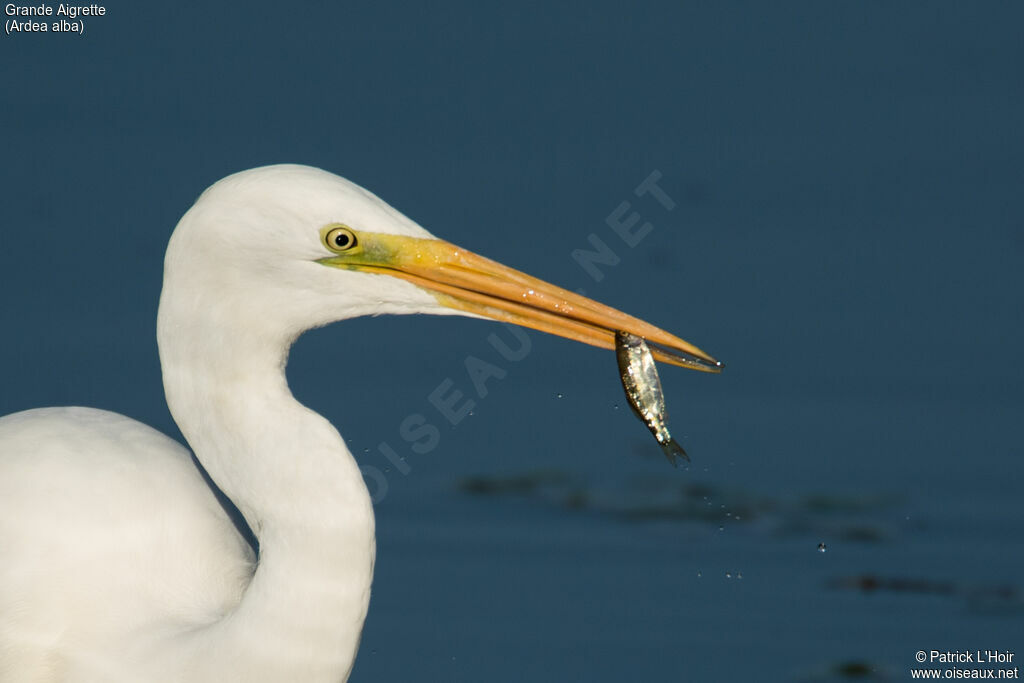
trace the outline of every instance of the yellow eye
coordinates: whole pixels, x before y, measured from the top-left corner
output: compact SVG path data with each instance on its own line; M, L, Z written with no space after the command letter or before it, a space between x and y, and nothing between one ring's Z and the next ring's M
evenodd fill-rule
M351 250L357 245L358 241L354 232L346 226L338 225L325 230L323 234L323 239L326 247L335 252L343 252Z

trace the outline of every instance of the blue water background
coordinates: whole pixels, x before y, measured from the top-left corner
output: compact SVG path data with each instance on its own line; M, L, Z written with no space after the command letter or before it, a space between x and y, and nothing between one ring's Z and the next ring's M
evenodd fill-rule
M353 321L308 334L294 348L288 373L296 396L334 421L362 463L377 472L378 562L371 611L352 681L844 680L862 674L905 681L918 649L1011 650L1024 657L1024 508L1022 502L1024 175L1024 12L1015 3L680 3L446 4L248 3L244 9L114 2L78 35L0 35L0 203L0 414L43 405L82 404L120 411L181 438L163 403L154 332L164 247L175 222L204 187L230 172L273 162L320 165L369 188L443 238L638 315L707 349L728 364L721 377L662 368L672 426L694 458L691 467L674 471L624 404L611 353L532 333L526 358L508 362L488 343L488 334L515 339L493 322L418 317ZM452 426L427 397L445 382L475 402L472 415ZM653 228L637 246L627 247L606 222L624 202ZM398 428L413 413L440 429L440 443L428 453L415 453ZM620 259L597 282L571 255L591 247L594 234ZM502 368L481 398L465 370L470 355ZM656 171L674 209L633 190ZM383 441L402 459L392 463L378 448Z

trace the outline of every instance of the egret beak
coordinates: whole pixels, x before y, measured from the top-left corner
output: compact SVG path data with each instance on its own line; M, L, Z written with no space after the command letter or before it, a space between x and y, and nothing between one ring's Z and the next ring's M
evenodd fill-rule
M441 240L408 237L359 231L355 247L320 260L320 264L363 272L384 274L403 279L431 292L441 304L465 312L535 329L603 348L615 349L615 333L620 329L647 340L655 360L706 372L721 372L722 364L697 347L648 323L585 297L553 285Z

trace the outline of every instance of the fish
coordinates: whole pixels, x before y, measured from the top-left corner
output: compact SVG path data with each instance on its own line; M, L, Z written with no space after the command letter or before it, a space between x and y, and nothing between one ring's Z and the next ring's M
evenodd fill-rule
M624 331L617 331L615 341L616 354L622 385L629 403L634 413L644 422L655 437L666 457L672 465L678 467L678 458L691 460L683 448L671 435L668 428L665 402L653 355L644 339Z

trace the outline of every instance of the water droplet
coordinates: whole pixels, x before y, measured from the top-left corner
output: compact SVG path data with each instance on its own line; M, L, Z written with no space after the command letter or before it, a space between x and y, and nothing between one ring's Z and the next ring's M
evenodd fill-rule
M556 398L561 399L563 398L563 394L561 393L557 393L556 396Z
M720 532L724 531L724 526L719 526L718 529Z
M613 404L613 410L617 410L616 411L619 409L619 405L617 404Z
M739 581L740 580L743 578L742 573L743 572L737 572L736 577Z
M824 542L820 542L817 547L818 551L822 553L826 552L827 548L826 544Z
M725 574L725 575L727 579L731 579L732 577L732 573L727 571Z
M702 577L702 573L701 571L697 571L697 577L700 578Z

